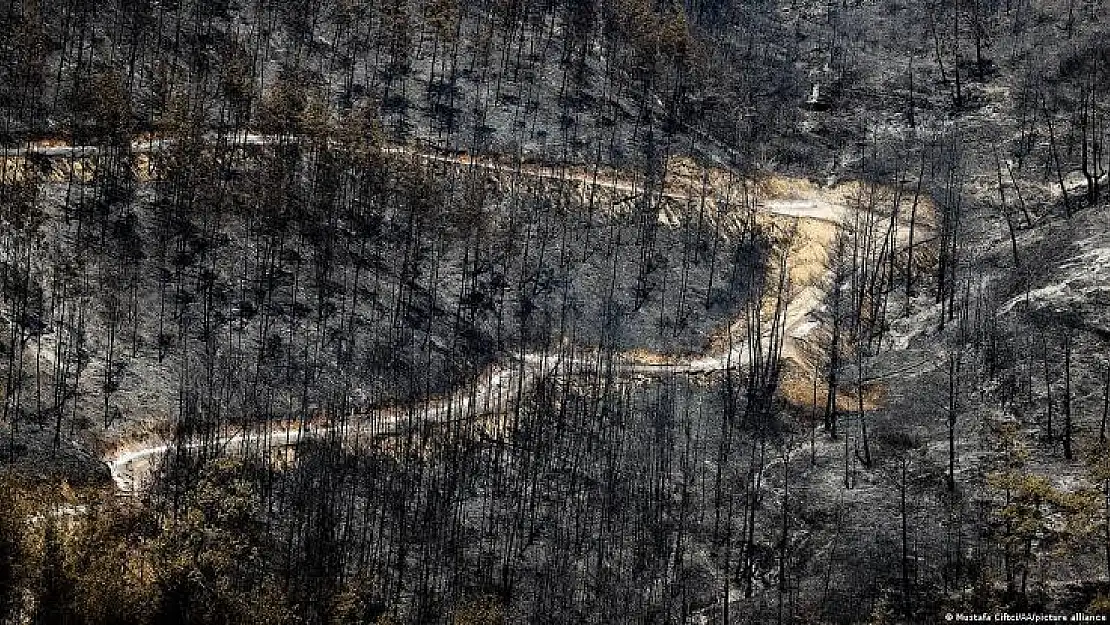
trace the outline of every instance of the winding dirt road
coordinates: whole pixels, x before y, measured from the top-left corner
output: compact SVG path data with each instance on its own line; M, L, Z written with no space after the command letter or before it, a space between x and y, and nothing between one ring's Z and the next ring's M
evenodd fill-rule
M600 356L527 353L492 368L450 396L423 400L412 405L381 409L369 414L352 415L337 433L333 426L309 423L272 425L217 437L215 441L226 453L293 447L306 438L337 434L345 441L360 435L391 433L421 423L450 421L506 412L540 379L597 372L604 364ZM591 174L579 168L528 164L509 166L491 159L431 151L405 146L388 146L382 149L385 154L486 170L499 174L557 181L570 181L621 194L643 193L634 180L610 172L604 175ZM616 375L622 378L685 375L709 375L749 364L751 359L742 321L730 323L728 346L684 360L623 354L611 364ZM807 195L757 200L755 213L819 226L825 231L835 231L834 225L844 223L857 212L832 195L811 192ZM810 315L823 301L818 279L824 274L823 266L805 271L809 279L797 282L788 299L785 320L781 327L784 358L792 358L817 324ZM146 441L123 447L104 457L117 488L126 494L142 490L159 459L171 448L162 441ZM8 168L14 160L32 156L77 159L98 155L96 147L39 143L0 151ZM261 146L290 139L249 134L232 137L209 136L233 146ZM155 153L173 145L170 139L148 138L132 142L132 150L137 153ZM662 197L689 202L705 199L707 192L704 185L697 193L672 188L662 190ZM818 257L832 240L827 233L813 241ZM820 258L809 258L810 264L820 265Z
M529 353L487 371L449 396L422 400L410 405L382 408L368 413L354 414L341 425L306 423L284 423L217 437L214 442L225 453L272 450L294 447L306 438L323 437L333 433L345 442L357 437L395 433L420 424L448 422L510 412L519 398L525 396L539 381L553 377L586 376L608 366L599 355L567 357L563 355ZM683 362L651 362L624 355L619 355L611 365L616 374L620 378L707 375L722 372L731 367L743 366L751 360L744 343L734 345L733 350L710 354ZM144 442L132 447L123 447L105 458L116 486L122 493L135 493L143 489L158 461L172 446L166 443ZM187 448L197 448L210 442L189 443Z

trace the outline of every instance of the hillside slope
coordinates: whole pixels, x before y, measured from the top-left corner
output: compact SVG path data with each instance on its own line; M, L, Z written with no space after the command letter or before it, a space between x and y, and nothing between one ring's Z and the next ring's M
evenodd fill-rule
M1110 455L1105 436L1110 394L1110 240L1103 225L1109 216L1110 46L1098 1L642 2L638 0L305 2L12 0L0 13L0 623L929 623L955 612L1106 613L1110 604Z

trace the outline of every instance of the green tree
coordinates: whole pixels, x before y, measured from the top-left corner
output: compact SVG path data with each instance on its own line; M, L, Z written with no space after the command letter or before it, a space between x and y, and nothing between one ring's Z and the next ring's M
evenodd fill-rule
M7 622L19 613L21 589L25 581L27 549L23 539L25 532L25 519L27 508L22 492L13 479L6 477L0 477L0 622Z
M268 564L267 554L279 549L277 545L267 544L265 528L257 513L263 507L255 487L247 477L254 468L238 459L220 459L202 467L196 485L189 490L183 506L169 519L154 541L153 549L158 603L154 621L169 624L207 624L211 623L272 624L285 622L292 611L279 592Z
M41 573L35 598L35 613L31 623L35 625L65 625L77 622L76 606L73 594L74 582L69 573L66 560L66 549L55 518L48 513L45 518L46 525L44 531Z

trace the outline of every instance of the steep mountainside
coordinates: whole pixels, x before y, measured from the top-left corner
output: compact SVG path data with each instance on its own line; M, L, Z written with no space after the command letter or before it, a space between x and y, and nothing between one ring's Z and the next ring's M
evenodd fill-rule
M1105 615L1110 608L1110 360L1110 233L1110 37L1099 1L867 0L857 2L570 0L563 2L412 0L310 2L10 0L0 17L0 623L929 623L952 613L1013 612Z

